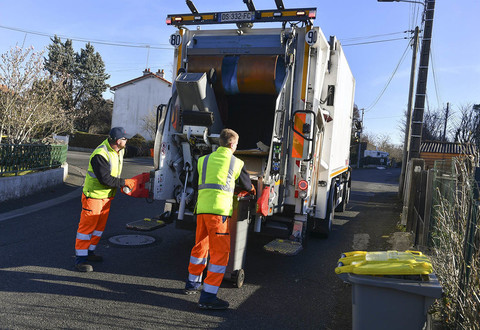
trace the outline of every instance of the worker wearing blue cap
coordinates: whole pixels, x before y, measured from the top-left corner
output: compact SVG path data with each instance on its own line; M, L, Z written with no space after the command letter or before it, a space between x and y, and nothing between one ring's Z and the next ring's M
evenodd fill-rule
M76 237L75 249L76 253L75 263L75 267L78 271L85 272L90 272L94 269L87 261L103 261L102 257L95 254L95 250L105 228L109 213L111 203L116 193L116 188L120 188L126 186L133 190L135 182L131 179L122 179L120 176L122 171L124 151L127 141L132 136L126 133L124 127L113 127L110 132L108 138L103 141L93 152L90 157L82 195L82 211Z

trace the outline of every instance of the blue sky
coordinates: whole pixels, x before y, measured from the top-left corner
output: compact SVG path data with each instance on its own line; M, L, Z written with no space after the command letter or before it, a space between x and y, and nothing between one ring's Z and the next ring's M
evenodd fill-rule
M147 67L154 71L165 69L167 79L171 80L173 57L173 50L167 41L176 28L165 25L166 14L189 13L188 8L183 0L174 1L154 0L85 0L81 2L74 1L0 0L0 53L4 53L14 46L34 46L36 50L43 50L50 42L48 35L58 35L72 40L76 51L84 47L87 40L91 41L104 60L107 72L112 76L107 82L112 86L140 76L142 71ZM398 2L380 3L375 0L342 0L330 1L284 0L285 8L317 7L317 17L314 23L321 28L326 36L335 35L342 43L356 82L355 104L365 109L364 125L367 133L390 136L392 143L400 144L404 140L399 128L407 103L412 52L408 45L410 33L402 33L421 24L422 5ZM459 107L480 102L480 45L478 17L480 10L480 0L437 0L436 4L426 106L433 110L444 107L449 101L453 110L458 112ZM242 0L226 1L194 0L197 9L202 12L247 10ZM275 9L275 0L253 0L257 10ZM112 93L106 93L106 97L113 97Z

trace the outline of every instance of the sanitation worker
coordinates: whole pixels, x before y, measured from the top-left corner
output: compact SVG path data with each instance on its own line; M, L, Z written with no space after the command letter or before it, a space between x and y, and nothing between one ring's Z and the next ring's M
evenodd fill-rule
M127 141L131 136L127 134L123 127L115 127L111 129L108 138L97 147L90 156L88 168L84 184L82 198L82 209L76 237L75 249L76 253L75 263L75 267L78 271L85 272L89 272L93 271L93 267L87 262L91 261L98 262L104 259L100 256L95 254L95 250L105 228L110 209L111 203L116 193L116 189L126 186L133 190L135 182L131 179L125 179L119 178L122 172L124 151Z
M230 239L229 222L233 209L233 197L235 186L243 190L255 193L255 189L251 182L248 174L244 168L244 162L232 155L237 147L239 137L237 133L230 129L223 129L220 134L220 147L214 152L199 159L198 164L198 197L195 211L197 220L196 235L196 243L192 250L188 269L189 275L185 287L185 294L193 294L199 292L202 284L202 274L206 266L209 253L210 259L207 273L200 296L198 306L202 309L228 309L229 303L216 297L217 293L223 279L228 262L230 249Z

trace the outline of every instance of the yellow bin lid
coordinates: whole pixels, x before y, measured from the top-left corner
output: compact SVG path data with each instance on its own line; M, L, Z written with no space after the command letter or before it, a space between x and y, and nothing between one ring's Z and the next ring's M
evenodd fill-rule
M338 261L338 265L335 269L336 274L346 273L350 273L362 275L425 275L433 272L432 265L428 257L417 251L412 251L408 250L404 252L392 251L381 251L373 252L359 251L345 252Z

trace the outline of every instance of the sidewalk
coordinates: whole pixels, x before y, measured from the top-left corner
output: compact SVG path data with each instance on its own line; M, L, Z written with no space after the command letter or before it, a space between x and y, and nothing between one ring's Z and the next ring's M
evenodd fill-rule
M46 208L66 201L70 199L77 198L80 206L82 188L86 173L86 168L91 151L87 149L77 150L70 150L67 158L68 166L68 175L65 181L61 184L54 186L45 189L22 198L8 200L0 203L0 222L16 216L20 216ZM124 160L123 177L131 177L140 173L151 170L152 159L147 157L138 157Z
M75 166L69 165L69 172L66 181L62 184L50 187L22 198L8 200L0 203L0 221L6 220L15 216L18 216L30 213L65 201L72 198L80 198L81 194L81 190L85 174L84 170Z

